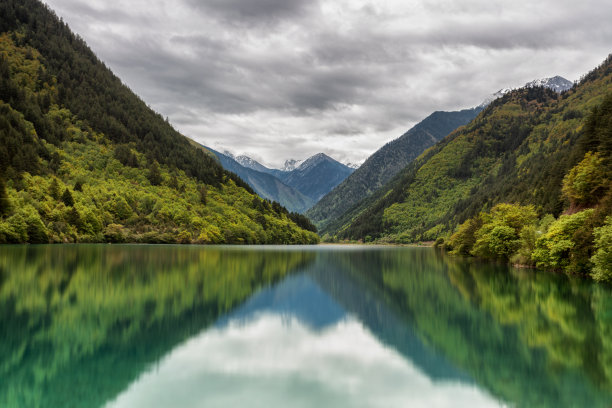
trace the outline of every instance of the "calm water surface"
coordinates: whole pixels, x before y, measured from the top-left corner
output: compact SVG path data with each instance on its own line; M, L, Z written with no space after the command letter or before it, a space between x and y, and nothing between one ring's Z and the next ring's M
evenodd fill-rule
M0 407L481 407L498 406L543 407L610 407L612 403L612 293L611 288L563 276L449 258L425 248L355 247L235 247L78 245L74 246L0 246Z

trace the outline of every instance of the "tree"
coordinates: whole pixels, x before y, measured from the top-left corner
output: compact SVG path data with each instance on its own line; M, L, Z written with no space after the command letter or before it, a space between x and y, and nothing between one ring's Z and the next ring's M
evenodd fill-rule
M604 226L595 229L594 233L595 239L595 245L596 251L591 260L594 266L592 273L593 278L598 281L612 281L612 216L606 217L606 222Z
M205 186L201 186L199 189L200 202L204 205L208 204L207 203L207 190Z
M3 178L0 177L0 217L2 217L6 216L10 213L11 207L7 192L5 183Z
M161 184L163 180L161 174L159 165L157 161L153 161L153 162L149 167L149 171L148 176L147 176L151 184L152 185L157 186Z
M58 182L56 178L53 178L49 188L49 195L57 201L60 197L60 191Z
M72 195L68 188L66 188L63 193L61 198L63 202L66 206L70 207L74 206L74 200Z
M587 152L581 162L570 170L570 172L564 177L562 191L564 196L568 198L572 206L589 206L595 204L606 192L609 188L610 181L607 179L602 157L598 153Z

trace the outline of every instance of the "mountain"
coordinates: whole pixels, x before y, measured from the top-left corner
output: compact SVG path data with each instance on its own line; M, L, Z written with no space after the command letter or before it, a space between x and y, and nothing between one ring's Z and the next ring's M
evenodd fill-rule
M285 184L278 178L269 173L256 170L259 168L270 170L247 156L238 156L234 158L228 155L220 153L207 147L207 149L214 153L219 160L223 168L234 173L251 186L256 193L262 198L278 202L290 211L301 213L305 211L313 205L314 201L297 190Z
M344 213L360 201L381 187L419 155L458 127L468 124L483 108L474 108L453 112L434 112L397 139L388 143L373 154L352 174L323 198L311 209L307 212L307 216L317 225L322 232L326 232L328 226Z
M280 170L284 172L290 172L296 169L302 164L304 160L289 159L287 160L286 160L283 166Z
M529 82L524 86L529 88L541 86L545 87L559 93L569 90L573 87L573 82L570 81L560 76L555 76L553 77L540 79Z
M345 165L322 153L317 154L305 160L298 160L292 159L286 160L284 166L280 169L274 169L264 166L255 160L245 155L233 156L229 151L222 154L211 149L207 148L218 156L224 168L235 173L248 183L261 197L277 201L292 211L302 213L309 209L322 197L353 172L354 168Z
M515 90L494 101L469 124L457 130L421 155L381 189L342 215L334 225L333 234L340 238L402 242L441 239L457 252L489 258L503 259L544 268L561 269L575 273L591 273L598 279L612 279L609 243L612 238L612 126L612 54L603 64L585 76L579 84L562 94L540 87L528 87Z
M572 88L574 84L570 81L560 76L553 76L555 77L537 79L527 83L523 86L524 88L543 87L550 89L558 93L566 91ZM493 101L512 91L512 88L503 88L488 96L478 107L484 108L490 104Z
M330 157L323 153L319 153L305 160L297 167L290 171L282 171L278 176L284 183L296 189L316 202L348 177L354 170ZM286 164L285 168L291 168Z
M37 0L8 0L0 2L0 243L93 242L246 243L313 243L319 240L304 216L291 214L279 204L262 201L250 187L234 174L223 170L214 158L175 130L162 116L152 110L105 66L79 37L43 3Z
M245 155L241 155L232 158L242 166L250 169L265 173L268 173L270 170L255 160Z

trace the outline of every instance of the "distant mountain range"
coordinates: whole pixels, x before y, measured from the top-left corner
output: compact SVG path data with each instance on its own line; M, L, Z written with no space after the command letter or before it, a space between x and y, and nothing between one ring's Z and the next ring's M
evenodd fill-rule
M236 174L253 188L260 197L278 202L289 210L294 212L303 213L314 205L319 199L325 195L352 173L354 169L337 161L322 152L304 160L297 160L291 159L286 161L282 169L273 169L265 166L246 155L234 156L229 152L220 153L208 147L206 148L215 154L224 168Z
M251 186L256 193L262 198L278 202L290 211L301 213L305 211L314 204L314 200L306 196L294 188L284 183L278 178L268 172L257 170L259 168L270 170L254 160L244 156L233 157L229 152L221 153L207 147L206 148L215 154L223 168L234 173Z

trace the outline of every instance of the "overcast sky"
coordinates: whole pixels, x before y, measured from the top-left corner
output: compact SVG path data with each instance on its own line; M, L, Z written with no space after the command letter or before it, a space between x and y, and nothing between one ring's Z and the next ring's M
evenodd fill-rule
M267 165L279 166L288 158L302 159L321 151L343 162L361 162L385 143L397 137L435 110L456 110L476 106L489 94L503 87L518 87L533 79L558 75L574 81L603 61L612 50L612 3L608 0L541 0L537 1L453 0L96 0L45 0L125 83L185 135L216 149L249 155Z

